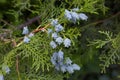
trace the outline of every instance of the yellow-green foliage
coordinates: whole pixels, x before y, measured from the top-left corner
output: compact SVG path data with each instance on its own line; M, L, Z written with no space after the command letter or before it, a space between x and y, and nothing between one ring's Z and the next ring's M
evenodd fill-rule
M12 65L14 65L10 62L13 62L17 55L19 56L22 61L22 59L24 60L25 58L29 58L27 59L32 58L30 59L32 64L31 66L33 70L34 69L37 71L39 71L37 70L41 68L44 72L44 69L49 70L50 65L51 67L50 61L51 49L49 45L49 39L46 34L41 33L37 33L31 40L29 44L24 43L18 47L17 47L8 53L9 54L5 57L4 61L5 59L5 63Z
M91 43L92 45L96 45L96 48L101 48L105 50L102 50L101 54L99 58L101 62L101 64L100 65L102 70L101 71L102 73L106 72L106 68L107 68L112 64L117 64L120 58L119 54L120 52L120 44L119 46L120 38L120 33L118 34L117 35L114 39L113 36L113 34L108 31L100 31L100 33L106 35L106 36L105 40L97 40Z

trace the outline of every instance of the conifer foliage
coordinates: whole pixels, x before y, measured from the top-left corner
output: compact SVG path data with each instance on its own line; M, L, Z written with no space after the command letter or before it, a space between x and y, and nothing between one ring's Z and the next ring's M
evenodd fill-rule
M97 30L98 29L94 27L96 23L91 25L92 21L96 20L98 18L93 18L93 16L97 16L101 14L104 15L108 8L104 6L105 0L13 0L9 1L5 0L1 0L0 3L6 8L0 14L1 21L0 40L0 80L62 80L66 79L71 80L71 79L76 80L81 75L86 73L90 70L85 66L93 67L97 67L95 72L106 72L106 68L108 68L111 64L115 64L119 62L120 57L119 52L120 54L120 44L119 46L120 38L120 33L117 32ZM102 39L101 37L102 34Z

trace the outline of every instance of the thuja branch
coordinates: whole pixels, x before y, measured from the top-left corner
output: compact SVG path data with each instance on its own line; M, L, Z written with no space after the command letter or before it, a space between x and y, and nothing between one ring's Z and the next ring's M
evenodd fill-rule
M47 28L51 25L49 24L51 23L47 24L43 27L42 28L39 26L34 30L30 33L34 33L34 34L40 31L44 31L47 32L46 28ZM23 41L22 41L15 46L18 47L22 44L23 44Z

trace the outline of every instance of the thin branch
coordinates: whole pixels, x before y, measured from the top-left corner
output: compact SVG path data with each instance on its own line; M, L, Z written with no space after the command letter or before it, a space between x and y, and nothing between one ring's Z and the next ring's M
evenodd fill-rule
M18 80L21 80L20 76L19 67L19 63L18 54L16 57L16 69L18 76Z
M5 24L14 28L16 27L6 21L2 19L0 21L5 23Z
M113 18L119 15L120 15L120 12L117 13L108 18L101 20L98 21L93 23L94 24L98 24L104 22Z
M120 12L117 13L108 18L101 20L99 20L97 21L84 26L83 27L82 29L83 31L90 26L93 25L99 24L111 19L112 19L117 16L120 15Z
M17 27L18 29L22 29L22 28L31 24L37 21L39 21L40 17L41 16L37 16L33 18L28 20L28 21L22 24Z
M17 54L16 59L16 71L18 76L18 80L21 80L20 76L19 67L19 59ZM18 46L17 45L16 41L14 40L12 40L13 46L14 47Z

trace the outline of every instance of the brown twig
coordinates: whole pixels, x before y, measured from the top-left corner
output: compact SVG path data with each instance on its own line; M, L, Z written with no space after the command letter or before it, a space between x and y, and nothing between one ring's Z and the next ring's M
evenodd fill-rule
M36 29L31 32L36 33L40 31L46 31L46 28L50 26L50 24L47 24L47 25L41 28Z
M16 57L16 69L18 76L18 80L21 80L20 76L19 67L19 63L18 54Z
M18 80L21 80L20 76L19 67L19 59L17 54L16 57L16 71L18 76ZM16 47L17 45L16 41L14 40L12 40L13 47Z

